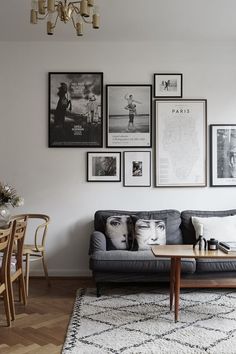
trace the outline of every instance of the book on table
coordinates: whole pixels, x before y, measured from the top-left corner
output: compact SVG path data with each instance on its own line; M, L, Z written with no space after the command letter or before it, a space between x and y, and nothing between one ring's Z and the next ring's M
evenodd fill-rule
M219 248L225 252L227 253L232 252L236 252L236 242L219 242Z

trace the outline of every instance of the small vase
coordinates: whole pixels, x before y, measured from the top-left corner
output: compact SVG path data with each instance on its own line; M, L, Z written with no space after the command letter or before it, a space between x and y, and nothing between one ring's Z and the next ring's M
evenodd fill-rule
M7 206L5 205L1 205L0 208L0 228L8 227L6 226L9 224L11 215L9 210Z

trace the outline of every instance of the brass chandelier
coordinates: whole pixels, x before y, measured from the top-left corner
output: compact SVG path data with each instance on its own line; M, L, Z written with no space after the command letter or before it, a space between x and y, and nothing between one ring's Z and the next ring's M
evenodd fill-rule
M54 0L33 0L32 4L30 20L31 24L37 24L38 20L42 20L47 19L47 35L53 35L58 19L65 23L69 22L71 20L74 27L76 31L77 36L82 36L84 23L91 24L94 29L98 29L100 25L100 16L98 12L97 6L95 6L95 0L86 0L74 1L60 0L62 1Z

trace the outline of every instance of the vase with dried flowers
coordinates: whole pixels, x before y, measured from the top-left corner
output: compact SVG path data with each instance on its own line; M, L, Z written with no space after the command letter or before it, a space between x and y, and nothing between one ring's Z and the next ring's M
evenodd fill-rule
M14 188L7 184L4 184L0 182L0 227L4 227L5 226L9 223L11 214L10 213L9 208L10 206L14 207L18 207L23 206L24 202L23 198L19 196Z

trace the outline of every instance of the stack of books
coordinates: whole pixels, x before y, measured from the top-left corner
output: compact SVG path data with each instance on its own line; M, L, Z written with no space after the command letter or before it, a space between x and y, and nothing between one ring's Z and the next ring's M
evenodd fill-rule
M223 251L227 253L236 252L236 242L219 242L219 248Z

